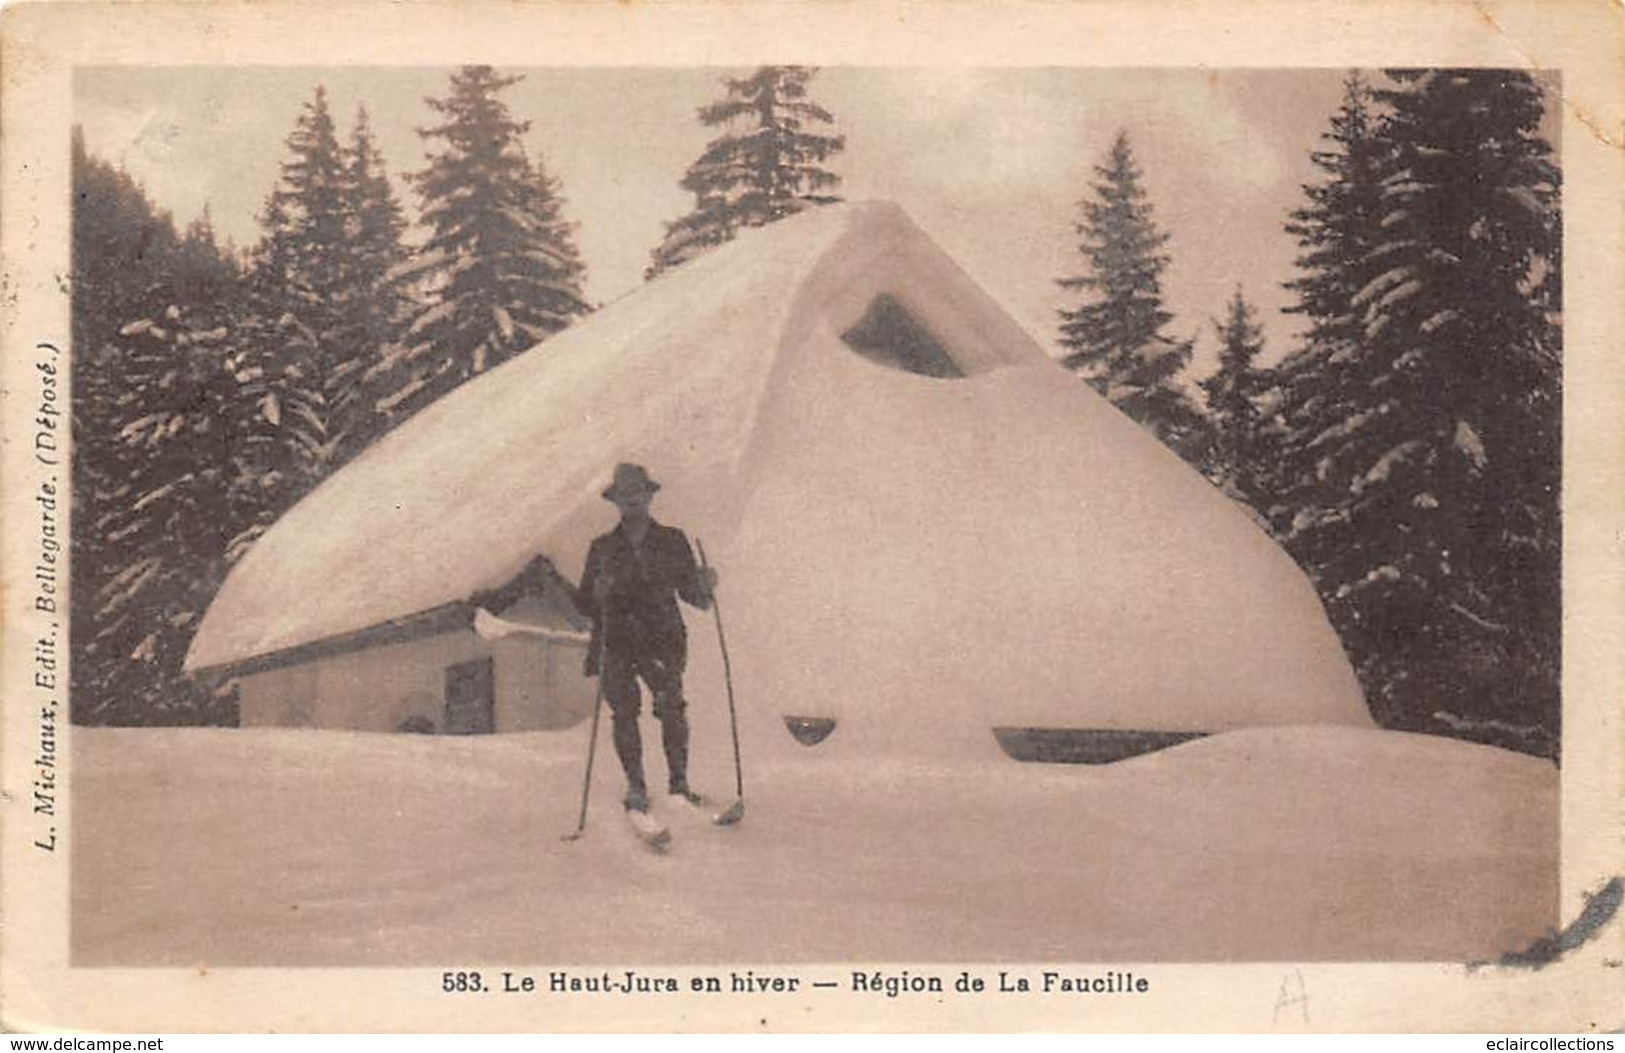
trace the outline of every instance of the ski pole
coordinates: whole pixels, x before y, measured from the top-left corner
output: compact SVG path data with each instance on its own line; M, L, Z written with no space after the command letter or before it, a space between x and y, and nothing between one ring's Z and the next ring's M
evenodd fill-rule
M711 606L714 617L724 671L736 776L736 800L730 807L716 817L715 822L722 826L740 822L744 814L742 767L736 708L729 656L726 643L719 603L713 591ZM702 542L696 536L696 544L702 567L709 567Z
M583 834L586 824L599 721L604 699L603 686L605 660L607 648L607 627L605 613L600 611L600 632L597 685L595 691L589 743L578 823L573 833L565 835L561 839L568 841L578 840Z

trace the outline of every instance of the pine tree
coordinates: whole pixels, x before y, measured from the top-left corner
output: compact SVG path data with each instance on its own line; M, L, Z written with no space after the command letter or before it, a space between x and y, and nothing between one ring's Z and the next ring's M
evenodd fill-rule
M1222 489L1256 509L1262 504L1265 451L1264 424L1260 401L1268 386L1268 374L1255 364L1264 347L1262 330L1255 320L1255 313L1238 284L1224 320L1213 323L1221 344L1218 369L1201 384L1206 393L1213 436L1209 473Z
M73 308L72 335L75 352L98 348L110 338L146 298L180 248L172 216L157 209L130 175L87 152L81 128L74 127L71 144Z
M209 207L205 205L202 215L187 226L180 239L169 273L178 298L188 303L219 303L235 299L242 275L227 250L218 244Z
M123 322L158 303L163 271L179 253L180 243L170 216L155 209L132 178L88 153L78 128L72 136L71 175L73 192L72 239L73 275L71 310L73 350L72 424L74 447L72 474L74 520L71 573L74 599L71 614L73 709L76 722L102 717L118 697L108 686L126 659L114 642L102 640L106 626L97 605L84 599L99 594L129 563L129 545L107 530L112 518L132 502L129 456L119 436L129 419L131 385L126 359L111 348Z
M365 447L382 429L373 380L398 339L406 310L406 295L396 272L406 256L402 241L406 225L363 109L359 111L348 145L340 146L323 89L318 87L287 140L288 158L259 218L265 234L256 250L248 282L252 312L242 325L245 338L261 347L266 364L283 378L289 406L303 422L292 450L307 460L284 478L295 484L289 500Z
M1557 727L1560 357L1557 315L1558 175L1539 131L1543 101L1535 81L1523 73L1492 70L1395 71L1395 87L1375 94L1391 114L1373 131L1360 104L1347 101L1331 133L1342 149L1316 160L1331 175L1289 227L1309 250L1298 290L1315 325L1305 349L1285 364L1282 514L1288 545L1314 574L1379 720L1389 726L1451 731L1542 752L1554 748Z
M1344 585L1357 600L1360 628L1386 644L1378 672L1381 703L1412 718L1445 714L1456 722L1531 728L1555 735L1558 717L1561 359L1555 304L1559 176L1539 129L1544 101L1539 85L1526 73L1497 70L1394 71L1395 89L1378 95L1393 111L1383 133L1392 149L1392 168L1384 183L1383 241L1371 253L1377 274L1358 293L1368 345L1380 367L1372 381L1373 397L1397 404L1371 445L1369 466L1353 480L1350 513L1368 541L1364 565L1349 568Z
M1083 221L1074 227L1081 238L1080 250L1091 266L1087 275L1059 279L1058 284L1067 291L1088 290L1092 298L1075 308L1061 310L1060 343L1070 353L1062 360L1112 403L1194 464L1202 460L1208 440L1201 414L1177 380L1191 358L1192 342L1172 340L1162 332L1173 316L1162 308L1161 275L1171 259L1162 250L1170 238L1157 227L1126 132L1119 132L1105 165L1097 166L1092 198L1082 202Z
M150 290L153 310L127 324L84 362L96 382L84 397L108 399L108 425L88 436L80 480L92 518L83 528L100 542L97 576L85 582L87 600L75 604L76 632L82 633L83 678L76 666L76 719L91 723L156 724L230 721L222 701L182 672L182 663L196 627L230 566L275 516L265 495L281 492L287 445L282 407L287 402L282 380L262 363L260 351L235 341L230 288L191 304L180 303L179 285L161 281Z
M1363 340L1363 329L1352 301L1367 278L1368 257L1381 237L1382 181L1388 169L1389 145L1378 136L1370 89L1364 76L1356 70L1345 77L1343 102L1323 137L1332 148L1314 152L1310 158L1322 175L1321 180L1303 187L1308 205L1293 211L1286 230L1297 238L1303 251L1296 261L1303 273L1286 286L1298 294L1298 303L1288 310L1304 314L1311 325L1309 344L1335 353Z
M229 700L216 699L180 672L192 631L219 582L227 546L259 498L258 479L251 479L228 501L240 444L233 439L254 386L240 383L241 351L230 340L239 277L233 263L216 247L207 212L181 236L129 178L87 154L77 136L73 155L74 213L74 416L73 709L77 723L230 723Z
M408 258L404 240L407 224L374 139L366 109L359 110L344 157L344 207L347 223L346 280L342 302L343 322L338 344L342 357L330 365L327 382L328 434L334 447L333 464L342 464L381 434L387 422L375 405L382 395L380 379L383 366L398 345L411 304L406 284L398 273Z
M126 422L113 438L121 479L92 527L115 547L112 572L87 599L92 624L87 654L98 677L80 715L85 721L142 724L195 722L200 701L181 669L193 630L222 579L225 552L245 510L230 497L235 406L241 395L235 371L239 364L218 308L205 308L196 315L173 302L150 317L129 323L93 363L119 369L124 386L117 401Z
M695 206L687 215L668 225L664 240L652 253L646 277L653 277L733 238L739 229L762 226L811 207L840 201L834 191L840 180L823 165L845 146L844 136L814 131L817 126L834 124L832 114L809 98L809 83L817 71L803 66L762 66L746 78L725 78L726 97L698 109L698 118L705 127L725 127L724 133L709 143L681 180L681 188L695 195Z
M1356 296L1372 274L1371 252L1381 237L1382 181L1388 169L1389 147L1378 135L1367 82L1358 72L1345 79L1343 100L1323 137L1329 146L1310 155L1322 177L1303 188L1308 203L1292 212L1285 229L1298 240L1300 276L1286 285L1299 297L1290 311L1304 314L1310 323L1304 344L1274 369L1276 414L1266 427L1267 515L1279 540L1314 580L1329 617L1372 697L1371 648L1379 646L1359 634L1355 609L1348 601L1345 561L1363 545L1357 526L1347 514L1351 479L1359 471L1374 428L1393 407L1370 398L1369 363Z
M1311 154L1322 178L1303 187L1308 204L1292 212L1285 229L1300 242L1299 277L1286 285L1299 299L1289 311L1306 315L1310 325L1303 347L1287 357L1276 369L1278 413L1271 435L1270 473L1266 488L1271 496L1270 517L1278 536L1313 576L1357 542L1341 510L1348 488L1335 480L1348 473L1351 459L1358 460L1364 433L1386 410L1367 406L1363 327L1354 299L1372 274L1371 254L1381 235L1382 180L1387 170L1389 148L1377 135L1367 83L1358 72L1346 78L1344 98L1324 137L1331 147Z
M285 382L286 410L301 421L296 440L275 461L284 492L266 497L272 519L325 475L334 458L328 409L349 384L344 306L349 294L349 203L344 158L323 90L319 85L287 140L288 158L281 164L281 176L259 216L264 235L255 253L247 281L249 312L241 327L243 337L259 349L259 357Z
M410 414L474 376L539 343L590 310L583 293L585 270L574 242L572 225L565 221L558 183L527 157L520 140L530 123L516 120L497 94L522 78L498 76L490 66L465 66L451 78L449 96L426 101L445 120L418 133L427 141L442 141L443 147L413 179L422 198L422 220L431 233L410 273L429 287L428 302L412 320L400 351L389 364L389 393L381 405L398 419Z

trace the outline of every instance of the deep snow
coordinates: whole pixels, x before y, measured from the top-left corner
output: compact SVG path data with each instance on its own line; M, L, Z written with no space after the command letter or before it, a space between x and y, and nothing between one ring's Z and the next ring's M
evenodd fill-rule
M1524 945L1553 927L1557 910L1558 772L1537 759L1449 740L1341 726L1241 730L1101 768L1020 764L997 757L950 766L808 750L747 761L745 823L721 830L667 806L677 841L665 857L638 845L616 813L619 774L603 740L586 837L573 843L586 727L565 732L466 738L296 730L74 729L72 932L74 965L424 965L466 961L548 965L629 963L1481 959ZM731 779L707 787L727 803Z
M782 716L835 717L885 753L967 761L986 749L990 725L1203 731L1289 723L1372 724L1355 678L1310 582L1248 515L1044 352L894 205L834 206L758 229L659 279L433 404L337 472L281 518L230 573L193 639L188 668L216 667L415 614L504 583L541 551L574 579L592 537L614 527L614 509L599 497L616 460L639 460L664 484L653 514L704 541L721 574L737 676L775 724ZM840 338L882 294L893 298L938 338L967 376L945 381L875 364ZM687 685L693 697L719 697L722 678L711 647L697 647Z

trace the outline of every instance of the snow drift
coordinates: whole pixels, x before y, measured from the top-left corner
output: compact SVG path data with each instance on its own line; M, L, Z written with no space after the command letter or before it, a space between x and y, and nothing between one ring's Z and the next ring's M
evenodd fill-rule
M636 843L614 812L618 775L601 765L585 839L560 841L575 824L586 732L438 737L279 729L225 730L74 729L72 952L74 966L444 965L451 962L543 966L738 962L1077 962L1492 959L1552 930L1558 903L1558 775L1549 763L1483 746L1400 733L1327 726L1238 730L1102 768L969 761L947 765L802 753L756 771L744 824L729 831L680 821L671 854L658 858Z
M670 273L434 404L329 479L276 524L230 575L194 638L188 668L228 670L234 663L420 612L506 581L538 551L575 576L591 537L613 525L613 509L598 497L616 461L641 461L665 484L654 513L703 539L719 570L746 736L760 752L795 753L783 716L835 719L837 729L820 752L881 751L968 758L995 755L994 725L1216 731L1248 725L1326 722L1370 726L1358 686L1308 581L1251 520L1176 457L1055 363L894 205L866 204L820 209L760 230ZM852 337L882 306L906 319L901 343L930 359L936 376ZM695 624L690 696L721 705L720 663Z

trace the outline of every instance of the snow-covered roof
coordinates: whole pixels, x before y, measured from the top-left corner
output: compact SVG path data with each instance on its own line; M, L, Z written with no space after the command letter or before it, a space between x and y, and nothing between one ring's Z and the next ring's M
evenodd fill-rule
M823 207L757 230L673 270L430 406L323 483L271 528L228 577L193 641L188 668L218 668L424 611L506 581L540 551L573 578L592 537L614 525L614 509L599 496L616 461L640 461L664 484L653 511L702 539L721 571L736 673L782 713L839 716L879 696L899 709L996 706L971 720L991 749L990 725L1218 728L1253 723L1369 720L1347 662L1306 579L1249 519L1177 458L1057 364L898 208L870 203ZM926 377L880 364L842 340L887 296L946 354L963 378ZM693 673L702 683L715 673L697 646ZM904 720L897 734L919 738L921 728Z

